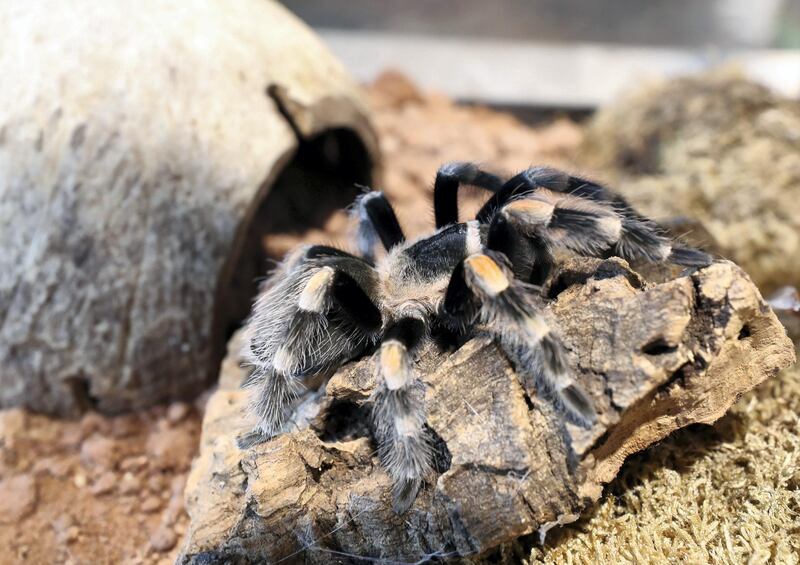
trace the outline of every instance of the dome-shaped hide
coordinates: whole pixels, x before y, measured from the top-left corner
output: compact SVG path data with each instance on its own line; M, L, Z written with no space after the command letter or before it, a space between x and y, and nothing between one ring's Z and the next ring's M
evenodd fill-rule
M126 1L114 2L44 0L24 3L7 2L0 5L0 71L4 79L0 95L0 406L22 405L53 413L72 413L88 405L114 412L199 393L215 375L229 324L244 312L252 291L250 280L261 272L239 272L253 248L254 218L286 216L283 210L268 210L276 183L284 193L273 205L321 207L342 199L337 188L370 181L378 148L364 103L349 76L312 32L277 3L267 0Z

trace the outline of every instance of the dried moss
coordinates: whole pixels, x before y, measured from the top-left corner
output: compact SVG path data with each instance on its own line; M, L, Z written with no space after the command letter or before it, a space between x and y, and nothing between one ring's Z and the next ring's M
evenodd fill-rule
M687 563L770 563L793 564L800 562L800 376L800 370L794 367L741 399L728 415L712 427L694 427L672 435L668 440L628 461L619 477L609 486L603 499L592 514L561 530L543 547L534 548L529 562L550 564Z
M696 219L717 243L722 254L742 265L764 292L786 284L800 284L800 208L800 104L780 97L730 72L718 72L708 75L674 80L666 83L648 86L598 113L588 129L582 150L583 160L610 180L644 212L659 218L682 215Z
M800 104L778 97L728 71L649 86L599 113L589 127L582 149L583 158L614 183L644 212L660 218L682 214L698 220L717 242L723 253L743 265L765 292L783 284L800 284ZM629 459L592 514L554 533L543 547L534 547L528 562L554 564L679 563L800 563L800 367L787 370L741 399L726 417L713 426L697 426L675 433L659 445Z

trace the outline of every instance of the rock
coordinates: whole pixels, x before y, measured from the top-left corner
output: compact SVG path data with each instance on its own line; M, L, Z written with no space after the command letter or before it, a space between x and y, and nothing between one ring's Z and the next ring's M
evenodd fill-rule
M265 230L289 231L322 224L330 211L348 203L357 192L354 183L371 184L379 153L362 93L314 33L276 1L238 0L234 9L226 0L202 0L192 4L146 0L126 11L106 2L79 0L69 3L31 2L0 8L0 71L6 79L0 101L0 407L23 405L47 413L72 414L93 407L106 414L197 395L215 378L229 327L246 316L264 263L259 238Z
M620 260L568 260L544 292L553 299L546 309L566 343L571 367L599 410L598 423L588 431L564 422L557 409L528 382L524 387L494 344L478 337L451 354L430 346L421 355L416 367L426 383L427 422L437 441L439 475L423 489L409 511L400 517L391 510L390 481L376 460L374 444L364 431L368 426L365 406L375 383L370 357L345 365L328 382L325 395L310 395L307 404L317 398L319 414L312 424L245 451L237 449L234 437L248 430L243 390L222 386L207 404L200 450L187 482L186 500L190 523L180 558L181 563L331 562L329 550L366 558L414 562L428 555L476 555L523 535L537 533L542 539L551 528L573 521L601 495L603 485L615 477L625 458L689 424L714 422L745 392L794 361L794 348L749 277L733 263L720 261L705 269L657 284L647 282Z
M62 540L67 543L71 543L75 541L79 538L80 533L80 529L76 526L72 526L65 531Z
M80 430L84 438L96 433L100 433L102 435L108 435L111 431L112 425L109 419L93 411L90 411L82 415L80 422Z
M90 487L90 491L93 495L98 496L110 493L114 489L117 484L118 480L117 476L113 472L107 471L100 476Z
M127 438L135 435L143 428L143 423L138 415L133 414L129 415L115 417L111 421L111 428L110 433L115 438Z
M184 493L186 485L186 475L177 475L171 480L169 497L166 508L162 515L162 520L164 524L172 525L176 524L179 519L184 513Z
M148 457L144 455L128 457L121 461L119 465L120 470L125 471L139 471L147 467L148 463Z
M3 446L9 446L14 443L15 439L23 434L26 427L27 419L27 415L25 411L20 409L13 409L0 411L0 440Z
M119 460L118 444L110 438L95 434L82 442L80 454L81 461L85 466L92 467L97 467L107 470L113 470Z
M167 428L163 430L149 434L146 445L147 456L152 467L158 469L185 469L197 447L197 439L185 429L173 428Z
M48 475L52 477L62 479L68 476L72 470L72 460L62 458L55 456L48 456L37 460L32 469L37 476Z
M800 102L779 96L729 70L705 75L674 79L645 87L624 97L614 104L598 112L587 129L580 162L586 167L597 169L599 178L606 178L643 213L657 219L679 216L688 217L696 226L678 226L677 233L688 234L688 239L716 251L741 265L766 294L786 285L800 286L800 164Z
M167 415L166 416L169 422L173 424L179 423L181 421L188 415L190 411L190 407L187 403L183 402L175 402L170 405L167 411Z
M152 493L160 493L165 489L164 481L164 477L159 473L151 474L147 479L147 486L148 490Z
M52 527L57 538L61 544L69 544L77 540L80 534L80 530L74 518L69 515L61 515L52 522Z
M34 512L37 504L37 490L35 480L33 476L25 474L13 476L0 480L0 515L0 523L14 523L25 518Z
M171 550L177 543L177 537L175 533L171 528L161 525L151 534L150 541L150 545L155 551L164 552Z
M122 477L119 486L120 493L124 495L132 495L141 493L142 487L141 480L130 472L126 472Z
M88 483L87 476L81 472L77 472L73 478L73 483L78 489L82 489L86 487Z
M59 444L63 447L71 451L74 450L79 450L85 436L84 432L78 426L70 426L60 431Z
M158 497L151 495L146 498L142 503L141 510L146 513L152 513L158 511L162 506L162 501Z
M422 94L415 84L405 75L395 70L385 70L375 80L372 86L373 91L379 95L376 98L380 100L382 104L396 109L410 103L421 103L424 99Z

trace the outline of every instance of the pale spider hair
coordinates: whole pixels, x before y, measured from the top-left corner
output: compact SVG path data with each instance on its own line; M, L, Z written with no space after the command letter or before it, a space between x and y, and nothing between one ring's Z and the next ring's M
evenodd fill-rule
M303 378L339 367L346 361L374 351L377 386L372 398L374 431L379 458L392 480L394 511L404 513L414 501L422 483L433 475L432 436L426 425L425 388L415 369L415 355L437 327L466 338L480 331L493 335L522 378L530 378L553 399L566 419L581 426L591 427L597 418L592 399L574 379L559 334L542 317L540 286L553 267L555 249L595 257L619 256L631 262L669 262L694 268L710 264L710 255L671 240L657 224L635 212L625 200L599 184L550 168L530 168L504 181L470 163L449 163L439 168L434 187L435 233L407 242L392 208L381 192L367 192L352 207L359 223L358 256L327 246L303 246L292 253L280 266L266 291L256 301L248 326L244 356L254 369L247 383L251 390L250 411L257 421L254 430L238 439L242 449L267 440L284 431ZM474 185L493 193L473 221L458 223L457 193L461 185ZM374 251L379 240L388 253L376 261Z

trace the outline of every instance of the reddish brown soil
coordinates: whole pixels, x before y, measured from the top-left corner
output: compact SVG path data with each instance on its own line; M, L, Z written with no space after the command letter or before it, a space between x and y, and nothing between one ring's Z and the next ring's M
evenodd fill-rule
M158 407L141 413L109 418L90 413L78 421L64 421L33 414L17 409L0 412L0 537L0 563L72 563L76 564L131 563L168 563L173 561L178 541L186 526L182 495L185 478L199 439L200 413L194 406L178 403L166 407Z
M182 487L199 438L202 402L195 405L175 404L131 415L109 418L90 413L78 421L64 421L15 410L0 411L0 564L75 563L86 564L171 563L175 559L187 519L183 509ZM420 93L400 75L387 73L368 89L384 156L384 189L390 197L407 232L413 236L432 228L430 190L437 167L447 160L474 160L501 170L516 171L538 162L568 166L568 156L581 140L581 129L567 119L558 119L544 127L529 128L511 116L484 108L455 105L443 96ZM341 242L348 225L345 213L336 213L324 228L304 235L304 240ZM296 237L271 236L265 243L272 252L287 250L299 241ZM472 210L482 196L474 195L465 199Z

